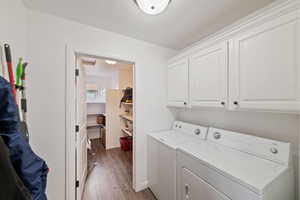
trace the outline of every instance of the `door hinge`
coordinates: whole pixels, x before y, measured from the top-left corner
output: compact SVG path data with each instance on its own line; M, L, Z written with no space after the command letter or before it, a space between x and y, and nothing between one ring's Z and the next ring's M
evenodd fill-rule
M75 184L76 188L80 187L79 186L79 181L77 180Z
M75 131L78 132L79 132L79 125L76 125L75 127Z
M79 75L79 69L75 69L75 76L78 77Z

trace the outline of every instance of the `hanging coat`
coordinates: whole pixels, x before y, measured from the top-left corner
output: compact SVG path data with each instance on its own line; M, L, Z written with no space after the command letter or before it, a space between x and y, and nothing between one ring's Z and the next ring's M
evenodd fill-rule
M0 189L1 187L0 194L0 199L19 200L30 200L32 199L31 195L28 190L18 176L15 171L11 163L10 157L9 156L9 152L1 136L0 137Z
M20 131L19 126L20 122L19 121L17 106L13 98L9 83L4 79L0 76L0 135L3 139L9 150L11 162L16 172L27 188L30 192L33 200L46 200L47 198L45 193L47 178L48 168L45 162L33 152L29 144L26 140L24 136Z

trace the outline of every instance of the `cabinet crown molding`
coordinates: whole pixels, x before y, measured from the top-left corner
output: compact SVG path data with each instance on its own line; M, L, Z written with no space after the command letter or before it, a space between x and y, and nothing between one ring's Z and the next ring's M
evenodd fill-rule
M189 56L195 52L214 44L222 41L231 40L234 36L240 32L245 31L250 28L270 21L275 17L279 17L286 14L298 11L297 18L299 18L300 12L300 0L279 0L241 19L234 23L207 37L201 40L182 50L176 55L170 59L169 58L169 63L177 62L179 60L185 57Z

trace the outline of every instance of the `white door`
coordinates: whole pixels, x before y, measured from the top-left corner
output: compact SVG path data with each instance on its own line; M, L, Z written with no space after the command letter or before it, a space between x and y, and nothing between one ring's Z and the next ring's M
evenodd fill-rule
M297 28L297 13L293 13L283 16L272 21L256 27L234 39L233 52L231 57L230 72L230 107L233 109L253 109L268 110L289 111L293 112L298 110L299 100L298 83L299 85L299 63L297 63L297 52L299 52L297 45L299 38L299 34Z
M222 43L206 49L200 51L196 53L190 57L190 100L191 106L215 107L220 108L226 108L227 103L228 83L228 43Z
M181 196L180 200L230 200L230 199L203 180L199 177L197 176L189 170L185 168L182 168L182 175L181 192L182 196Z
M76 141L76 179L78 183L77 186L76 190L76 194L77 200L81 200L85 184L87 173L87 116L86 95L86 91L85 72L83 67L80 62L80 60L77 60L77 69L79 73L79 76L77 76L76 81L76 120L77 124Z
M188 77L188 60L189 59L185 58L169 65L168 68L168 106L183 107L188 106Z

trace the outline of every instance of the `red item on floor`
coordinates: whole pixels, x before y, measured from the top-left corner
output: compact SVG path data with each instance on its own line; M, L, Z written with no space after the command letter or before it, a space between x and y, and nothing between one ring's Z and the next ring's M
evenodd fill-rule
M132 139L131 139L128 137L120 137L120 141L121 149L124 151L130 151L131 149L132 143Z
M129 137L129 142L130 150L133 150L133 138L131 137Z

